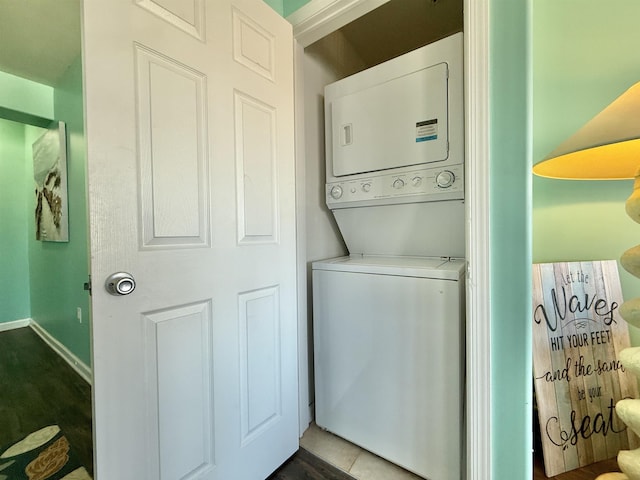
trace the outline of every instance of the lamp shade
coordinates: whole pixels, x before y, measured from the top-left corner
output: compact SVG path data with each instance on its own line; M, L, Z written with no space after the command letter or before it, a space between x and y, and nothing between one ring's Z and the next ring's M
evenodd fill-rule
M621 95L574 134L561 144L542 161L533 167L533 173L543 177L563 179L599 180L608 179L633 179L640 165L640 81Z

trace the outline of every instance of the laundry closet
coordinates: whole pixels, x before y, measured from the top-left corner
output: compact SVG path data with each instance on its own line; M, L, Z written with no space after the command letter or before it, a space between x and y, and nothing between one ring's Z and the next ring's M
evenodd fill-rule
M336 127L325 121L325 111L340 111L341 96L359 97L366 103L389 91L377 86L396 83L395 90L403 90L433 75L448 82L449 73L426 67L447 63L446 54L433 53L426 45L444 42L460 53L459 62L462 66L462 2L442 0L392 0L305 48L297 82L298 98L304 97L302 113L299 104L298 117L304 119L304 141L298 146L299 180L304 182L304 198L299 197L303 227L299 240L305 245L309 358L309 400L318 425L419 475L435 479L463 478L463 437L445 443L445 422L434 428L429 439L412 449L402 444L402 432L413 423L426 430L436 418L433 411L424 421L425 411L402 411L393 419L394 410L406 404L417 410L425 403L424 388L420 394L403 370L403 361L430 382L443 380L429 377L433 366L424 366L436 344L405 344L417 355L400 358L404 342L411 341L413 320L406 325L367 322L385 308L391 317L395 308L428 310L439 301L412 281L438 282L435 293L451 288L453 316L461 319L459 325L422 331L423 338L440 335L451 340L450 356L440 359L451 366L453 390L443 393L441 401L451 397L452 410L447 414L462 437L463 424L462 397L464 378L464 182L463 133L453 130L455 146L450 147L457 158L443 169L396 157L397 164L376 166L371 152L362 168L354 166L354 159L347 160L348 167L336 166L332 141L347 145L364 132L347 120ZM435 137L447 144L447 121L462 123L463 119L437 115L414 124L415 149L435 146ZM379 335L378 344L404 328L404 333L394 340L396 352L386 360L370 354L362 356L360 338ZM406 74L389 74L395 70L400 72L408 62L397 57L416 57L418 49L425 49L433 64L407 68ZM367 417L387 417L386 427L366 431ZM335 104L325 105L325 86L338 82L337 92ZM412 385L387 384L378 396L375 390L397 374ZM364 369L340 366L339 362L367 364L369 381L362 381ZM341 79L363 77L364 85L341 87ZM373 202L367 200L378 183L389 188ZM346 392L358 377L360 391L349 398ZM414 220L424 219L431 225L412 230ZM346 290L347 306L332 301ZM418 192L411 200L403 193L405 185ZM325 130L335 128L330 141L325 144ZM455 462L459 471L439 473ZM395 113L390 113L389 128L393 129ZM440 456L449 459L432 469ZM462 96L461 77L455 94ZM428 197L432 186L440 196ZM363 419L347 424L363 411ZM386 294L390 302L375 303ZM429 73L422 74L407 75L419 69ZM349 298L360 295L360 305ZM439 451L435 448L439 442L447 445ZM451 98L445 100L445 111L450 107ZM379 72L368 80L370 71ZM348 318L358 319L347 326ZM440 135L430 135L440 127ZM357 274L363 279L352 282ZM304 316L304 302L299 305ZM435 116L440 123L433 127ZM316 346L314 366L314 334Z

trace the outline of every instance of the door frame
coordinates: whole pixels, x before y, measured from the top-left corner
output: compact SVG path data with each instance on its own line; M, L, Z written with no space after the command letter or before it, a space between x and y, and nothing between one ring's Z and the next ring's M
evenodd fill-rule
M467 271L466 308L467 322L466 345L466 462L467 480L485 480L491 478L491 332L490 309L490 245L489 108L489 0L464 0L465 136L466 174L466 229L468 233L466 245ZM312 419L309 405L309 374L308 370L306 262L304 207L304 99L302 77L302 69L305 47L390 0L312 0L286 18L292 23L294 31L294 43L296 134L296 177L297 191L298 267L299 341L300 435L306 429Z

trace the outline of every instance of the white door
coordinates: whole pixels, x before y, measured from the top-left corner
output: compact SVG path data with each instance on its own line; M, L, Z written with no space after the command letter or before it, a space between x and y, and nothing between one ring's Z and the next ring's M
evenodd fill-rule
M93 294L93 331L96 476L98 480L185 479L258 480L263 479L298 448L297 357L295 271L292 44L291 27L260 0L84 0L84 59ZM130 272L138 286L127 296L112 296L104 289L105 278L116 271Z

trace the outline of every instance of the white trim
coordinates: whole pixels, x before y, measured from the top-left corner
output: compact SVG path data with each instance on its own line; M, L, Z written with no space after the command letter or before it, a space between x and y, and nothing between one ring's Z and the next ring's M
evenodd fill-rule
M312 0L285 18L293 25L294 38L302 47L306 47L336 30L376 8L388 2L390 0Z
M466 139L467 183L467 253L468 268L467 291L467 450L467 480L486 480L492 478L491 451L491 342L490 297L490 175L489 167L490 151L489 135L490 131L489 78L489 0L464 0Z
M305 179L306 171L305 167L304 84L304 48L294 40L293 52L294 64L295 141L296 228L297 282L298 328L298 359L299 403L299 436L301 437L312 421L312 413L310 405L309 370L308 325L306 239L306 198Z
M26 318L24 319L20 319L12 321L0 323L0 332L2 332L20 328L28 327L33 320L30 318Z
M32 319L29 325L40 338L56 353L64 360L90 385L92 384L92 375L91 368L84 363L60 342L56 339L46 330L34 321Z

